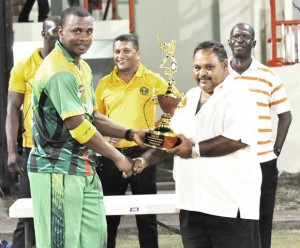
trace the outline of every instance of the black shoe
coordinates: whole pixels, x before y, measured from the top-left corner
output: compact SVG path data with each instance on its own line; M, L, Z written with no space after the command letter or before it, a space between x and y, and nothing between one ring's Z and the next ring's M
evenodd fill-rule
M48 18L47 16L45 17L38 17L38 22L44 22L44 20Z

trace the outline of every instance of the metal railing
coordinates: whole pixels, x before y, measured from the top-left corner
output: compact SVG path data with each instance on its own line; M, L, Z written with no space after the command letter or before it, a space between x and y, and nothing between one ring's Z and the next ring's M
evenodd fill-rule
M276 20L276 0L270 0L271 14L271 39L267 40L272 44L272 57L267 63L268 66L282 66L282 65L298 63L300 62L300 20ZM277 48L278 50L277 43L281 42L281 46L282 56L278 57ZM277 27L282 28L280 33L281 37L277 37L278 31Z
M103 16L102 20L107 20L108 13L111 5L112 7L112 20L117 20L117 0L107 0ZM128 0L129 18L129 25L130 33L133 33L134 31L135 24L134 11L134 0ZM84 8L88 10L90 9L89 3L90 5L90 0L84 0ZM98 0L98 5L102 7L102 0Z

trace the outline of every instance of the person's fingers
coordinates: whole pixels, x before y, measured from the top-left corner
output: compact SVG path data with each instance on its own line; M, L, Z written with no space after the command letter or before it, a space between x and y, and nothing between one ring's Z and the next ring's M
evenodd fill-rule
M167 151L167 153L173 154L177 153L179 149L177 145L176 147L165 150Z
M144 169L146 165L144 158L140 157L133 159L134 163L133 164L133 170L137 173L141 173Z
M8 168L9 172L14 173L16 172L22 174L24 170L23 168L18 165L14 164L16 165L12 165L8 166Z

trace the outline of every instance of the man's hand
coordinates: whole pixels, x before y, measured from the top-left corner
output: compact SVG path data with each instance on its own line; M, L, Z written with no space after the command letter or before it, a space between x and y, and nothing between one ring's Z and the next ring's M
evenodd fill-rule
M23 170L23 168L21 166L21 160L19 155L18 152L9 152L8 154L8 158L7 162L8 170L13 173L16 172L22 174Z
M139 146L144 147L144 142L146 134L146 131L144 130L133 130L131 133L132 137L132 140L139 145Z
M182 158L191 158L192 149L193 145L193 143L182 134L177 135L180 137L181 141L181 143L177 146L173 148L167 150L168 153L175 154Z
M133 174L134 175L135 175L142 172L145 168L146 167L146 163L144 159L145 158L139 157L137 158L135 158L133 159L134 163L132 168Z
M123 177L126 178L131 176L132 174L132 170L133 160L123 155L116 161L115 160L115 165L117 166L119 170L123 172Z

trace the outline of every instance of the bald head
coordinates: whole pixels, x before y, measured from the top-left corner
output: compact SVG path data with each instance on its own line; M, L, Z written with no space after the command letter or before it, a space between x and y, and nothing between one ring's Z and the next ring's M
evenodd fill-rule
M255 39L255 33L253 27L246 23L239 23L234 26L233 27L230 34L232 36L235 29L238 29L248 31L249 34L251 35L253 40Z
M57 41L58 37L58 28L60 24L60 16L51 16L47 18L46 18L43 23L43 29L41 33L43 38L44 38L44 47L42 53L43 57L45 57L48 53L52 52L51 51L55 46L55 42Z
M54 23L56 27L57 25L57 28L60 24L60 18L61 20L60 16L56 15L55 16L51 16L47 18L43 21L43 30L47 30L52 23Z

